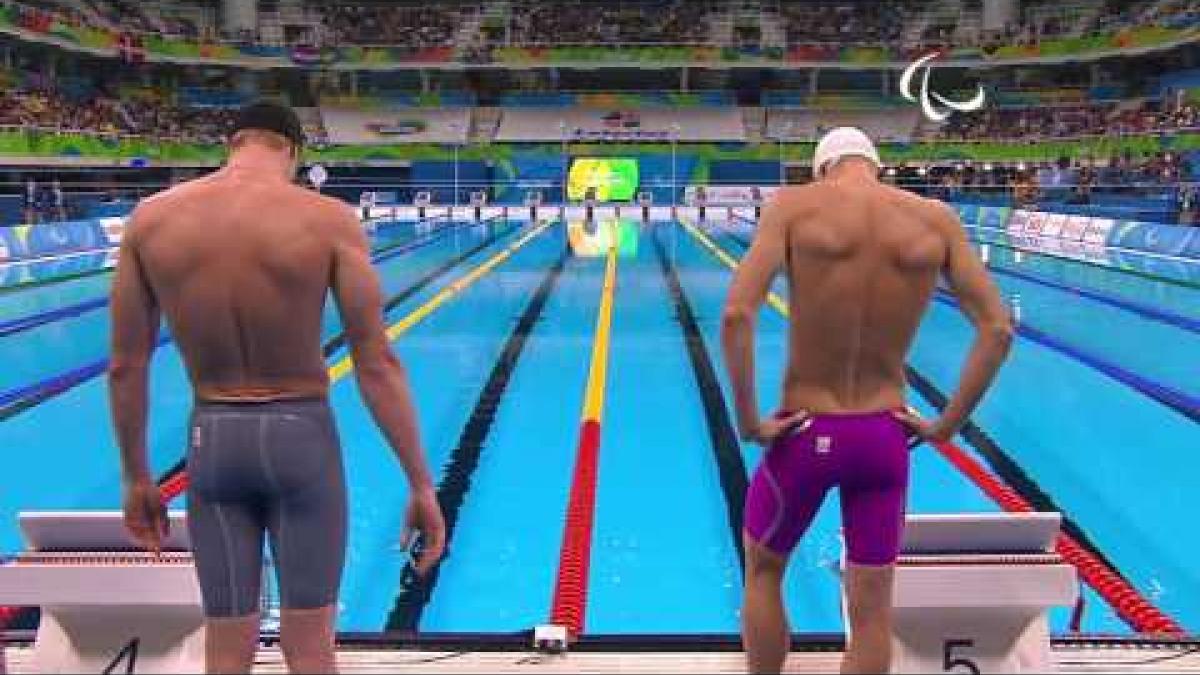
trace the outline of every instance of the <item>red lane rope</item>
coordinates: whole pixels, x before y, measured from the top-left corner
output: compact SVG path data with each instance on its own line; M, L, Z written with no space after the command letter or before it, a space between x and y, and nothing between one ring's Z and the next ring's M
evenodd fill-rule
M186 490L188 486L188 475L186 471L182 471L167 478L159 487L162 503L166 504L181 496Z
M1148 600L1128 582L1069 535L1064 533L1059 536L1056 546L1057 551L1066 561L1077 569L1081 578L1101 596L1127 624L1137 632L1170 636L1181 636L1185 634L1181 626ZM969 454L952 442L933 444L938 451L1005 511L1020 513L1033 511L1032 506L1015 491L1006 485Z
M581 427L573 479L567 510L565 527L552 605L551 620L554 625L566 627L573 638L581 635L584 629L595 505L595 497L598 473L598 455L600 436L600 423L595 420L586 420Z

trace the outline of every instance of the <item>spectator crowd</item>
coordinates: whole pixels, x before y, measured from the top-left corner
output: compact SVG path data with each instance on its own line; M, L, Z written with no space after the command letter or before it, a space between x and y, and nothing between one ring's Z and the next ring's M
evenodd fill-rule
M610 3L590 2L574 3L525 0L512 6L511 27L511 43L519 45L561 44L695 44L708 42L708 15L712 8L709 3L689 0L670 0L666 2L634 2L619 0Z
M928 15L930 4L914 0L867 2L863 0L816 0L809 2L780 2L777 16L789 46L846 45L884 45L905 53L936 47L948 48L980 46L987 50L1004 45L1027 44L1067 35L1111 32L1125 26L1185 26L1200 23L1200 4L1192 0L1105 0L1100 11L1087 11L1087 0L1059 3L1054 0L1025 0L1021 17L1001 30L983 34L972 23L952 14ZM614 0L610 2L551 0L514 0L507 8L507 21L500 39L485 40L490 45L658 44L708 44L710 19L714 12L733 13L734 4L722 4L714 0ZM412 52L462 46L470 62L485 60L470 38L456 46L460 32L479 8L451 3L366 3L309 0L306 6L313 19L312 27L284 37L285 41L328 47L352 45L385 45ZM170 2L142 3L132 0L79 0L73 5L45 0L0 0L0 5L16 8L20 22L43 22L55 17L76 26L95 25L129 35L154 34L199 41L223 39L236 42L259 41L257 33L222 34L216 8L193 14ZM916 23L923 27L918 35L905 30Z
M1200 105L1186 100L1164 105L1147 101L1137 106L1102 103L1026 108L995 108L980 112L955 114L939 132L940 138L972 141L1037 139L1139 134L1184 129L1200 129Z
M51 89L5 89L0 91L0 126L21 126L26 129L65 132L83 132L118 135L136 135L210 143L222 142L232 122L232 112L222 109L181 107L148 97L120 99L98 94L84 101L72 100Z
M357 5L346 3L332 3L319 6L323 14L323 42L335 44L386 45L417 52L429 49L452 47L467 13L453 6L440 6L436 4L414 5Z

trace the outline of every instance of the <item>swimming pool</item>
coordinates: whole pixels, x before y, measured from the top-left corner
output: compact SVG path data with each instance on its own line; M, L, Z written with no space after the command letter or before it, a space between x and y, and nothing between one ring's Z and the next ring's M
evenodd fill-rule
M430 586L414 584L396 547L407 490L401 472L351 385L332 307L323 327L336 380L331 395L345 447L351 504L350 544L338 623L342 631L511 634L529 629L570 604L582 612L588 635L736 633L741 579L737 529L729 524L760 451L733 438L718 347L719 317L731 270L718 255L742 256L753 224L704 227L626 222L594 228L496 221L489 223L393 224L376 234L376 263L389 303L387 318L416 394L423 436L452 523L449 555ZM1192 528L1200 382L1200 289L1183 280L1022 252L1010 242L982 235L995 278L1020 316L1021 329L1011 360L959 445L1039 505L1060 508L1085 540L1151 601L1193 632L1200 624L1200 576L1192 562L1200 552ZM108 338L106 272L0 294L0 438L7 469L0 478L0 551L21 548L14 515L24 509L118 508L118 457L109 427L103 370ZM799 551L787 582L787 599L797 633L841 631L837 566L840 550L835 500L829 500ZM947 294L932 304L911 357L914 406L931 415L938 395L952 391L971 333ZM164 473L181 458L190 400L178 355L166 342L153 361L150 443L153 467ZM940 453L925 446L914 453L912 512L997 511L1001 507ZM785 338L783 317L768 306L759 325L760 398L765 406L777 401ZM1126 632L1130 629L1090 590L1082 625L1088 632ZM1066 630L1069 611L1055 613L1053 629Z

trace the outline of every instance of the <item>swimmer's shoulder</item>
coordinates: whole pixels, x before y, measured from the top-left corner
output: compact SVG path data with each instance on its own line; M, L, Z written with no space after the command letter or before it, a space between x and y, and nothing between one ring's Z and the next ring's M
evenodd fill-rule
M940 200L912 195L915 199L919 200L923 209L924 221L931 227L949 241L962 236L963 230L958 214L950 205Z
M295 185L295 203L303 215L303 221L317 234L333 242L355 241L366 236L354 207L338 198L321 194Z
M795 185L780 187L764 205L785 219L790 220L798 216L806 214L819 207L827 198L820 183L813 183L805 185Z
M171 214L176 213L180 207L189 200L194 190L193 181L189 181L171 187L143 198L136 205L126 220L122 236L122 245L137 247L149 237L163 228L164 224L169 223Z

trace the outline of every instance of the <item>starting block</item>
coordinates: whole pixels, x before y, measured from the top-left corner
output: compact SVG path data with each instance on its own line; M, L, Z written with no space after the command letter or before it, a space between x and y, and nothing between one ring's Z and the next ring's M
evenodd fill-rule
M0 605L41 606L41 619L34 644L33 665L36 672L159 673L195 673L204 671L204 640L202 603L183 512L170 513L170 534L160 558L140 551L127 535L120 512L28 512L18 517L29 550L0 567Z
M895 579L892 673L1044 673L1053 671L1048 616L1050 607L1074 605L1080 595L1076 570L1053 551L1061 525L1060 513L1004 514L921 515L907 517Z

